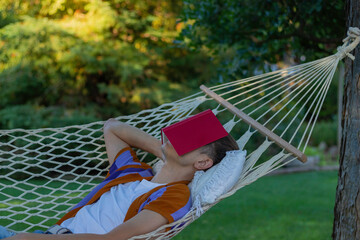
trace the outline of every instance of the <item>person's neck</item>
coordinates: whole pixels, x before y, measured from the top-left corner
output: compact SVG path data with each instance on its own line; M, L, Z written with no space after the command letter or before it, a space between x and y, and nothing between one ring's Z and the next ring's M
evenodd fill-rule
M183 167L175 165L172 165L166 162L159 172L155 175L151 181L157 183L168 183L182 181L191 181L193 178L196 170L191 167Z

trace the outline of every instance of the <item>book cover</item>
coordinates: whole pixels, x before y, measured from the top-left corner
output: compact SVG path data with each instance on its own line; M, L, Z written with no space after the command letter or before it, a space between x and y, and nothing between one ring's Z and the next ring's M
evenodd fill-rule
M179 156L183 155L187 153L210 143L228 135L227 131L224 128L212 111L209 109L207 110L195 115L176 123L162 129L162 143L163 141L163 134L165 134Z

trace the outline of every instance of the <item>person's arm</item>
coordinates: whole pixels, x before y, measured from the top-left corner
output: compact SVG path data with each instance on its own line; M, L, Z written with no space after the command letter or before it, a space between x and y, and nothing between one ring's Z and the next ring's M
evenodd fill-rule
M6 239L7 240L123 240L131 238L131 237L148 233L168 223L167 219L161 215L153 211L147 210L142 210L141 212L129 220L115 228L107 234L62 234L58 235L44 234L22 233Z
M141 149L154 155L162 159L161 146L161 141L150 135L140 129L113 119L108 119L104 125L104 136L106 149L108 157L110 164L112 164L117 153L122 149L129 146Z

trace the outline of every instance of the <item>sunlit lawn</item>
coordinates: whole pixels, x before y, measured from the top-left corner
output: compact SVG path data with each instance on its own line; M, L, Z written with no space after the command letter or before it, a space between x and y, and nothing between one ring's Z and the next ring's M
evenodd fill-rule
M224 200L212 208L199 219L193 223L175 238L176 240L195 239L245 239L308 240L314 240L331 239L333 215L333 210L337 178L337 172L313 172L309 173L305 173L264 177L240 190L234 195ZM49 211L44 211L41 215L54 217L56 214ZM13 216L15 221L22 218L21 213L22 209L20 204L19 208L19 215ZM7 219L2 218L0 224L8 225ZM76 183L70 183L69 188L76 189ZM33 213L33 219L36 223L36 209ZM54 224L55 219L49 221L49 225ZM0 209L2 217L7 214ZM22 229L21 222L20 225L15 227ZM48 196L52 199L57 196ZM76 191L72 191L75 195Z
M297 240L316 240L331 239L333 216L333 210L335 199L335 193L337 181L337 172L312 172L298 174L264 177L240 190L236 194L229 198L224 200L210 210L181 233L175 239L232 239Z

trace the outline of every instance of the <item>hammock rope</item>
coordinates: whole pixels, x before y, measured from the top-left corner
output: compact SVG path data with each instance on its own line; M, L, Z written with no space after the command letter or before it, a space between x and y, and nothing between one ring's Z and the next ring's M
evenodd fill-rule
M32 231L40 228L45 229L52 225L104 178L108 165L102 131L104 120L93 123L56 128L0 130L0 205L1 211L0 224L16 231ZM360 30L356 28L349 28L348 35L344 40L344 44L337 48L338 52L331 56L311 62L211 87L212 91L303 152L309 143L310 137L339 62L343 58L348 57L353 60L354 56L350 53L360 41ZM122 116L115 118L139 128L160 139L160 130L191 115L206 108L211 108L230 133L235 137L240 148L248 151L241 177L233 189L219 198L215 204L201 206L204 212L223 199L232 195L238 190L270 172L283 166L297 158L293 154L278 146L271 140L217 103L210 97L200 91L195 94L171 103L166 103L156 108L145 110L129 116ZM163 226L151 233L135 237L131 239L167 239L176 235L197 218L196 210L192 210L179 221ZM145 152L137 150L140 161L146 161L156 169L160 159L153 159Z

